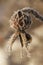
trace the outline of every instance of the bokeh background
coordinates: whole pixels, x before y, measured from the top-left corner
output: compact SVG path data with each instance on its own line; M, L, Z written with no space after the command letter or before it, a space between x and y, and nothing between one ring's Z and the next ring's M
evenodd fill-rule
M36 9L42 16L43 14L43 0L0 0L0 22L2 22L4 26L1 32L1 27L0 30L0 38L2 34L3 38L6 34L9 38L6 40L4 39L3 43L1 40L0 43L0 65L43 65L43 21L41 21L32 16L31 15L33 23L31 29L26 31L32 35L32 41L28 46L28 51L31 57L27 57L27 54L24 48L23 51L23 57L21 58L22 51L19 38L15 41L12 48L13 50L11 56L9 56L10 54L10 49L9 51L10 44L10 40L9 42L10 36L9 37L10 32L8 32L12 30L11 29L9 25L9 20L13 13L15 11L22 8L26 7L30 7Z

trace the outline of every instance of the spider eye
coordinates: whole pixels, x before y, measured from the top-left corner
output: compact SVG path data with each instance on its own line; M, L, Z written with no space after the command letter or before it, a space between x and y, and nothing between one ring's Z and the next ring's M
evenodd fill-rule
M18 16L21 17L22 16L22 12L20 11L18 11Z

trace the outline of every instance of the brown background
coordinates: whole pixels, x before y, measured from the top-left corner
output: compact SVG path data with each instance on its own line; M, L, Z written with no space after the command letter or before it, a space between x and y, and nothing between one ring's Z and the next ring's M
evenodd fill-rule
M29 58L27 57L25 49L23 49L23 58L21 58L21 47L19 39L16 40L13 46L13 50L11 59L12 59L10 63L12 63L9 65L43 65L43 22L42 22L39 20L37 20L33 17L32 16L33 23L31 28L29 32L32 36L32 41L30 45L28 47L29 53L30 51L31 57ZM39 10L39 13L43 15L43 0L0 0L0 18L2 16L2 22L3 21L4 21L8 22L10 18L14 11L15 11L24 7L31 7L37 10L38 12ZM2 61L2 64L0 65L7 65L7 60L5 58L4 59L4 61ZM1 54L0 55L1 58L3 59L3 58L2 57L4 57L5 57L5 55L7 56L7 54L4 53L3 55L3 51L0 51L2 54L2 55L3 56L1 57ZM4 20L3 18L4 16ZM16 43L16 44L15 45L15 43ZM5 48L6 48L6 47L5 46ZM2 50L3 50L3 49L2 48ZM1 59L0 61L1 62ZM1 19L0 19L0 20L1 20Z

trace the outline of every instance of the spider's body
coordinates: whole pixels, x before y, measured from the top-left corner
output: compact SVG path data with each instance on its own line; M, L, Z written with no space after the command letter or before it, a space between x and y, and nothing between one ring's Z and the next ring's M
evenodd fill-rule
M24 30L30 27L30 26L32 22L31 23L31 19L30 15L28 15L23 12L18 10L19 11L15 12L15 15L14 13L10 20L10 23L13 29L16 30L14 29L18 30L16 29L20 30L18 29L23 30Z
M31 36L25 32L25 29L29 28L32 22L31 23L31 19L30 15L28 15L24 13L23 12L18 10L19 11L15 12L15 15L14 13L10 20L10 25L15 31L16 33L16 30L18 35L19 35L21 42L22 48L24 44L26 43L27 45L27 41L28 43L30 39L31 41ZM18 32L19 32L19 33L18 34ZM24 38L25 38L25 39L24 40ZM25 43L24 43L24 42L25 42Z
M32 39L31 35L26 33L25 30L28 28L29 29L32 23L30 13L32 14L37 18L39 18L42 22L43 20L43 16L42 16L35 10L31 8L23 8L23 9L16 11L11 17L10 21L10 25L15 31L14 35L13 36L11 44L12 44L19 35L22 47L24 46L27 47L27 43L28 43L32 42L29 40L33 40Z

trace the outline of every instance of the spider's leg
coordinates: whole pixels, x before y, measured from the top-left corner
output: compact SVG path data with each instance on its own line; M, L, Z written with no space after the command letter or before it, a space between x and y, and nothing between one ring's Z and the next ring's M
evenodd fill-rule
M27 40L26 43L26 48L30 42L31 44L32 39L31 35L27 33L25 33L26 39Z
M23 45L22 50L23 48L26 52L28 57L30 57L30 54L28 50L27 45L28 41L27 43L27 39L26 35L28 34L24 33L20 33L21 39L22 40L21 44Z
M19 34L21 45L22 46L21 51L21 59L23 56L23 41L21 35Z
M23 41L21 35L19 34L21 45L23 48Z
M22 11L26 13L26 12L29 13L33 14L36 18L41 20L42 22L43 20L43 16L38 13L40 12L38 12L32 8L26 7L27 8L23 8Z
M11 37L9 41L10 45L10 52L12 52L12 47L14 42L17 38L19 34L18 32L15 32Z
M31 43L32 39L31 35L27 33L23 30L22 30L20 34L20 38L22 39L21 42L24 47L24 44L27 48L28 43Z

